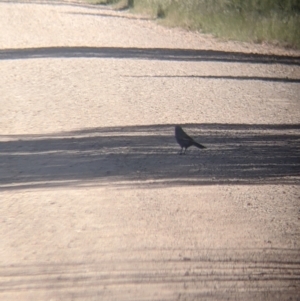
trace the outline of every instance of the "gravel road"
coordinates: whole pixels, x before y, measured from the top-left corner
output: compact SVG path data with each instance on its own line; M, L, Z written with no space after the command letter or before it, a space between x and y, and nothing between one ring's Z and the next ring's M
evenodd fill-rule
M0 300L8 300L276 300L300 300L300 51L277 48L273 46L221 41L209 36L177 29L164 28L152 20L123 11L115 11L105 6L90 6L81 2L53 1L0 1L0 237ZM207 149L190 148L184 156L177 155L180 149L174 138L174 124L181 124L186 131Z

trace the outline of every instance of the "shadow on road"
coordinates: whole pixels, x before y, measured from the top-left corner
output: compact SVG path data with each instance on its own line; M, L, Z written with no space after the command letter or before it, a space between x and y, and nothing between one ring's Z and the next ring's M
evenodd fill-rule
M242 63L267 64L271 64L300 65L300 57L274 55L254 54L249 54L238 52L231 52L208 50L180 49L156 48L136 48L114 47L41 47L37 48L9 49L0 49L0 60L25 59L52 58L107 58L130 59L162 60L175 61L208 61Z
M123 15L108 13L91 13L77 12L73 12L69 11L71 12L66 12L66 14L77 15L86 16L110 18L119 18L124 19L143 20L155 20L152 18L148 17L144 17L137 15ZM129 8L128 7L125 7L121 10L125 10ZM101 7L102 9L102 6Z
M45 5L60 6L81 7L87 9L87 8L91 10L99 10L99 6L102 10L106 9L109 10L113 10L110 7L105 5L106 4L97 5L86 2L81 1L63 0L0 0L0 3L19 4L24 4Z
M141 78L189 78L213 80L228 80L249 81L263 81L272 82L293 83L300 83L300 79L293 78L279 77L273 77L251 76L229 76L223 75L219 76L207 75L126 75L122 77Z
M0 136L0 189L16 189L63 185L73 185L96 181L98 185L109 183L119 185L142 184L163 185L203 185L226 184L299 184L300 166L300 125L259 125L237 124L188 124L183 126L185 130L201 143L208 147L204 150L193 148L188 149L187 154L182 156L178 155L180 148L174 140L173 125L156 125L96 128L45 135L27 136Z

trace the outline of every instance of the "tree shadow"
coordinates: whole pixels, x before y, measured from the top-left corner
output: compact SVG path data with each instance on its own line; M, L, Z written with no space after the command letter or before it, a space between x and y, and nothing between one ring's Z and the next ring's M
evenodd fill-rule
M273 77L251 76L229 76L223 75L219 76L209 75L125 75L122 77L143 78L189 78L206 79L211 80L209 79L218 80L228 80L249 81L263 81L272 82L291 83L300 83L300 79L283 77Z
M250 54L239 52L232 52L208 50L182 49L158 48L145 48L123 47L38 47L36 48L10 49L4 49L0 50L0 60L27 59L50 58L106 58L129 59L157 60L176 61L205 61L236 63L269 64L300 65L300 57L296 56L267 55L263 54Z
M104 3L102 3L98 5L86 2L80 1L63 1L57 0L0 0L0 3L19 4L25 4L44 5L61 6L65 6L78 7L87 8L91 10L99 10L99 7L101 7L101 10L111 10L113 9Z
M93 128L86 130L82 130L44 135L0 136L0 190L58 186L63 185L101 185L112 184L125 186L132 185L142 186L147 185L154 187L158 185L204 185L227 184L299 184L300 166L300 125L262 125L232 124L185 124L184 129L199 142L207 146L205 150L194 148L188 149L187 154L182 156L178 155L180 148L174 140L174 125L157 125Z
M112 18L130 19L135 20L146 20L144 21L154 20L153 18L141 16L139 15L121 15L109 13L98 13L75 12L66 12L66 14L76 15L89 16L97 17ZM120 11L121 11L129 9L129 7L128 6L124 6L123 8L117 10Z

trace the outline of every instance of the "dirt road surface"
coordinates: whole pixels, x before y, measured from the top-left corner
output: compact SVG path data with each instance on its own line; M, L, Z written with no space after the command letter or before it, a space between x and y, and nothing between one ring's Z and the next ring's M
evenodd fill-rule
M0 1L0 292L0 300L216 300L299 300L300 296L300 124L300 52L270 46L220 41L207 36L178 29L164 28L147 18L108 8L75 2ZM178 156L179 147L174 138L174 124L181 124L185 130L208 149L189 148L186 155Z

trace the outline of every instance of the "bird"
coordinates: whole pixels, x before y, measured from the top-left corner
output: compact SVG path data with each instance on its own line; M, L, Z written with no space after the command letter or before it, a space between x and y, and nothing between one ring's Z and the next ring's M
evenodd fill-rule
M207 148L206 147L196 142L195 140L185 133L181 126L177 125L175 127L175 136L177 143L181 146L181 150L179 154L185 154L186 150L191 146L195 146L201 149ZM183 153L183 149L185 149L184 151Z

